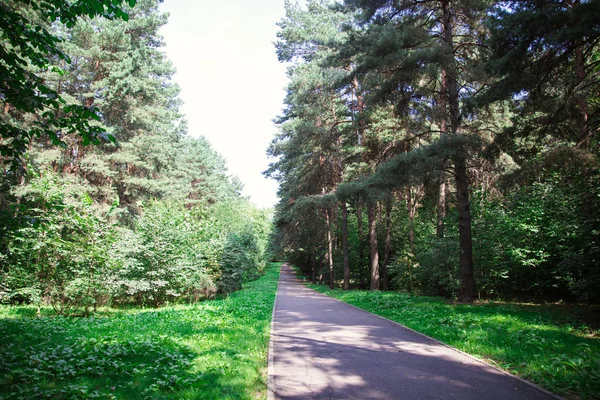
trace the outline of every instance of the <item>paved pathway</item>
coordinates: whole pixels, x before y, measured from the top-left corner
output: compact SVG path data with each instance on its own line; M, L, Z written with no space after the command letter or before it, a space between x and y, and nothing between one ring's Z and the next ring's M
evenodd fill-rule
M296 280L290 267L282 266L271 336L271 351L269 363L269 399L361 399L454 399L467 400L474 399L497 400L525 399L548 400L556 398L532 386L498 371L485 364L398 325L308 289Z

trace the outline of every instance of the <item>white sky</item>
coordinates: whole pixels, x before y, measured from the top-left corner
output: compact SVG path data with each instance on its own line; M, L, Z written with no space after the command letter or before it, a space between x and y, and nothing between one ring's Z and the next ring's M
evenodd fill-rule
M189 136L204 136L210 141L214 149L226 159L229 172L243 180L245 187L244 191L258 207L271 207L277 202L275 181L263 177L262 173L269 165L265 150L277 130L272 121L281 111L286 81L285 66L278 62L273 44L277 30L276 24L284 15L284 0L230 0L226 1L204 0L164 0L160 10L170 13L169 23L160 30L166 41L165 52L177 70L174 78L181 88L181 98L184 104L181 110L189 122Z

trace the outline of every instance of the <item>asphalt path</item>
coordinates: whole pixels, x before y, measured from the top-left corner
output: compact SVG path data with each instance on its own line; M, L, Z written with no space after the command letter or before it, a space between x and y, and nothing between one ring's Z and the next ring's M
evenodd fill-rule
M269 399L361 399L399 399L522 400L526 399L545 400L558 398L550 393L500 371L478 360L397 324L328 297L306 287L296 279L290 267L285 264L281 270L277 297L272 325L269 362Z

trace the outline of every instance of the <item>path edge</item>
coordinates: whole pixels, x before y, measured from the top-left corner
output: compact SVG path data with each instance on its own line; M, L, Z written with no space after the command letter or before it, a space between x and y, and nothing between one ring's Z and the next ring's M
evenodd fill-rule
M281 278L281 271L283 267L287 263L282 263L279 268L280 270L278 279L277 283L277 287L276 294L273 306L272 317L270 327L270 334L268 350L268 364L267 373L268 377L267 384L267 400L276 400L275 387L274 364L274 337L273 335L275 319L275 314L277 303L279 289L279 285Z
M373 313L325 294L317 291L307 286L308 284L295 277L296 280L307 288L325 296L329 298L347 305L353 308L370 314L378 318L399 326L418 335L422 336L445 347L457 352L473 360L497 371L502 374L517 380L538 390L558 400L566 400L565 398L558 395L526 379L522 378L488 362L482 359L453 347L439 340L417 331L400 323L379 315ZM275 400L275 397L267 399L270 400Z

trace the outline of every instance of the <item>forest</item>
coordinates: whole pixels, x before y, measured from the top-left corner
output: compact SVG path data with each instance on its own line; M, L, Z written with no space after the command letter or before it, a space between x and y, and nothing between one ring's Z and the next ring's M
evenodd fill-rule
M478 300L570 301L596 303L600 300L599 126L600 88L600 1L486 1L347 0L343 1L309 0L304 4L288 1L275 46L279 60L289 64L286 106L277 120L280 130L267 151L274 158L266 174L279 182L279 200L274 217L276 252L299 267L313 281L345 289L398 290L415 294L441 296L466 304Z
M226 161L200 132L188 132L173 66L163 51L164 42L159 32L169 17L158 8L162 0L0 0L0 161L0 399L254 399L267 397L267 361L281 263L284 259L317 290L409 327L572 399L598 398L598 304L600 300L600 150L598 141L600 97L600 0L510 1L474 0L287 0L274 45L277 58L288 67L289 82L281 114L274 119L279 131L266 151L272 162L264 175L278 181L280 201L273 210L258 209L242 192L244 183L227 171Z
M92 0L36 2L21 0L0 3L3 46L0 65L1 138L0 150L3 161L0 201L0 303L51 305L58 315L88 315L99 306L158 306L170 303L190 303L239 290L243 283L257 278L265 270L270 218L269 212L258 209L241 195L242 182L228 174L225 161L202 136L189 137L184 117L180 113L179 87L171 80L175 70L162 51L159 30L168 20L159 10L159 0L97 2Z

